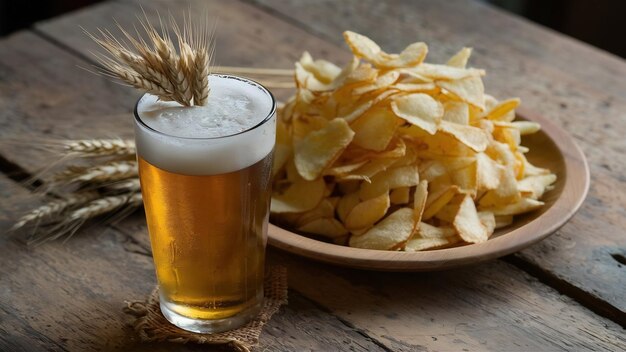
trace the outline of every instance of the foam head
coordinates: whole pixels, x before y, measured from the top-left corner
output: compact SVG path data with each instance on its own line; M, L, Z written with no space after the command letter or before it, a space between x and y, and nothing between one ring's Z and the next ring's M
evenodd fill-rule
M191 175L214 175L240 170L257 162L269 154L273 148L275 141L275 103L271 93L257 83L238 77L222 75L210 75L209 79L210 95L206 106L185 107L175 102L160 101L155 95L145 94L138 102L135 111L136 118L135 133L138 155L154 166L172 172Z

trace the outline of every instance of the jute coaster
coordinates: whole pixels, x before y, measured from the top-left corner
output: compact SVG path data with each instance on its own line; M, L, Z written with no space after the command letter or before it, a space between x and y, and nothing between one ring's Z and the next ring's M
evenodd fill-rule
M134 302L127 302L127 306L123 311L136 317L133 326L142 341L146 342L163 341L178 343L190 343L220 345L231 348L236 351L249 351L258 343L258 339L263 327L278 310L280 306L287 303L287 278L286 267L272 267L266 275L264 286L265 299L261 312L254 320L238 329L214 334L202 334L185 331L169 323L162 314L159 307L159 301L158 288L155 289L145 302L138 301Z

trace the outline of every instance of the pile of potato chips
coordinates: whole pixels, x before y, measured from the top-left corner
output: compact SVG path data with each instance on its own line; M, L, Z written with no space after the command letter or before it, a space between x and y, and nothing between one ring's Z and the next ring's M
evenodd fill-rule
M499 101L485 93L481 77L486 73L483 69L465 68L472 49L464 48L443 65L423 63L428 51L426 43L413 43L399 54L388 54L367 37L346 31L344 36L354 55L353 60L342 69L327 61L314 59L306 52L296 64L297 93L279 111L274 167L274 191L271 208L273 221L300 232L324 236L339 244L368 249L418 251L466 243L480 243L488 240L495 229L511 224L515 215L531 211L544 205L538 199L557 179L549 170L532 166L524 156L528 149L520 145L521 136L535 132L541 127L535 122L514 121L519 99Z

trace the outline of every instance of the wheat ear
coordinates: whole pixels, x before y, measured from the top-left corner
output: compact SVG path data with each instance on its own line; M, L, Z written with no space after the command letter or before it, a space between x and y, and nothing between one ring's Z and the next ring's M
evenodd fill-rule
M138 207L142 202L141 192L120 195L110 196L94 200L84 206L73 211L68 216L68 221L73 221L77 220L84 221L102 215L106 214L123 206Z
M64 146L65 151L69 153L75 153L85 157L93 157L117 155L131 155L135 154L135 144L133 140L113 139L86 139L84 140L67 140L62 142Z
M74 206L77 205L86 203L95 199L99 196L97 192L86 192L73 194L64 199L52 201L37 208L22 216L13 226L10 230L16 230L36 221L39 221L45 218L51 218L60 214L65 210Z
M114 161L104 164L91 167L72 166L68 166L66 170L54 176L53 178L56 183L77 183L100 182L112 182L134 177L138 175L137 162L134 160L128 160L126 161Z

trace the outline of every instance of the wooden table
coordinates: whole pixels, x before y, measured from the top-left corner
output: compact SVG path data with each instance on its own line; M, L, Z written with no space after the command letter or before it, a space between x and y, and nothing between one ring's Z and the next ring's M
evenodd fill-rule
M544 241L514 255L464 269L432 273L380 273L345 269L320 264L269 249L269 261L289 267L289 305L273 318L261 336L259 351L306 350L408 351L555 350L626 350L626 160L626 63L619 58L480 3L468 1L354 1L238 0L211 2L212 8L220 17L217 64L227 65L289 68L304 50L342 64L350 56L340 34L346 28L371 36L392 53L419 39L430 44L429 61L441 62L464 45L475 47L472 65L487 69L486 89L500 97L519 96L527 108L540 112L571 132L588 157L592 176L591 191L581 210L566 226ZM56 242L29 249L20 236L0 236L0 351L201 350L197 347L171 344L143 344L138 342L122 309L125 300L142 300L156 283L143 214L137 214L114 226L95 225L65 243ZM198 8L203 1L132 1L120 0L101 3L36 25L0 40L0 138L16 137L34 145L38 139L131 136L131 109L139 93L77 68L94 64L89 52L94 46L79 28L113 27L112 17L128 28L141 5L167 13L167 9ZM49 161L49 156L34 148L0 142L0 228L7 229L21 212L37 204L30 188L19 183ZM284 100L291 92L287 90L277 90L275 95Z

